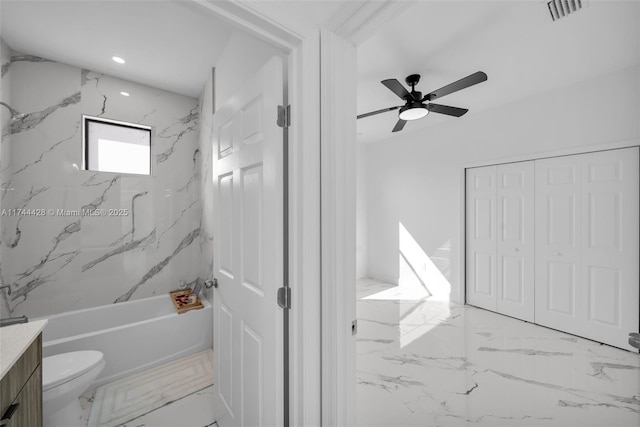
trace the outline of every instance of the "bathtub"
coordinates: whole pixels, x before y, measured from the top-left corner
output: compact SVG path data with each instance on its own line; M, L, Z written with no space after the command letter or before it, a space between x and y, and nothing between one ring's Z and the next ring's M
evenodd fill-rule
M98 350L104 354L106 365L103 371L90 388L109 383L130 375L212 347L212 307L208 301L203 300L204 308L178 315L169 296L162 295L144 299L74 311L46 317L49 321L43 333L43 356L82 350Z

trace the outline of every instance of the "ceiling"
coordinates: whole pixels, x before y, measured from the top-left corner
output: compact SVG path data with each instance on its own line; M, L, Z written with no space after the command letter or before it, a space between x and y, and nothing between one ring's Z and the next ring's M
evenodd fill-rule
M371 142L394 137L451 120L462 120L481 111L555 89L637 63L640 57L640 3L635 1L584 1L586 8L556 22L551 22L545 1L446 1L425 0L406 3L406 10L394 19L381 24L376 33L358 46L357 114L402 104L400 100L379 82L384 79L396 78L403 83L406 76L415 73L423 74L417 89L426 93L479 70L488 73L488 81L443 98L438 103L471 109L465 117L456 118L435 114L407 124L401 133L391 134L398 112L390 112L358 120L358 141ZM199 95L211 69L220 57L235 28L191 0L100 1L48 1L0 0L1 37L16 51L39 56L195 97ZM299 19L306 25L326 25L349 1L278 0L254 3L270 9L273 14ZM110 59L115 55L125 58L127 63L120 66Z
M213 67L221 55L228 40L234 30L231 26L192 1L22 1L2 0L0 4L1 36L12 49L19 52L38 56L194 97L199 95ZM111 56L119 56L128 61L123 66L112 61Z
M290 20L297 20L297 26L302 25L313 26L318 27L328 23L336 13L340 13L342 9L349 3L357 2L363 0L258 0L245 0L241 2L251 8L255 8L273 17L286 25L293 24Z
M470 109L466 116L456 118L432 113L423 119L408 123L402 132L390 133L398 117L397 110L358 120L358 141L370 142L393 138L450 120L461 120L480 111L546 92L632 65L640 62L640 3L627 1L583 1L586 5L583 9L555 22L551 20L545 1L428 1L416 2L397 18L382 25L376 33L358 47L358 114L404 103L379 82L384 79L397 78L402 84L408 74L419 73L423 77L416 89L425 94L477 71L487 72L488 81L439 99L437 103ZM597 101L598 88L594 88L594 105Z
M236 29L231 24L199 4L200 0L100 0L88 1L70 0L0 0L0 36L16 52L38 56L194 97L199 95L213 67L223 53L228 40ZM321 26L350 0L278 0L260 1L244 0L240 6L256 10L286 24L292 23L305 28ZM119 56L128 61L123 66L112 61L112 56Z

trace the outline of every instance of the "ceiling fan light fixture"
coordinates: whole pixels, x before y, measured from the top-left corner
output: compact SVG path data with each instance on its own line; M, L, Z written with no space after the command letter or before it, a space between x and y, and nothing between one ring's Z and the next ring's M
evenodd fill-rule
M406 121L416 120L425 117L430 112L425 105L420 103L416 103L405 106L401 108L399 114L399 118Z
M399 109L399 119L391 132L398 132L402 130L407 122L423 118L431 112L442 114L454 117L460 117L467 113L469 109L453 107L445 105L431 103L430 101L439 98L485 81L487 80L487 75L483 72L479 71L427 94L423 97L422 92L414 90L416 85L420 79L420 74L415 74L409 75L405 80L407 84L411 88L411 92L396 79L390 79L382 80L381 83L398 97L404 101L405 105L401 106L394 106L363 114L357 115L356 118L359 119ZM564 1L565 3L569 0L551 0L554 1Z

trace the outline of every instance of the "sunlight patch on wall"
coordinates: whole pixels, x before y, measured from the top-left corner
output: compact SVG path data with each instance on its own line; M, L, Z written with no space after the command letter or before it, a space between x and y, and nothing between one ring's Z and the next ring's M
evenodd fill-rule
M445 275L449 275L450 261L450 241L446 241L433 251L432 257L428 256L402 223L399 223L399 273L398 284L363 298L363 300L382 300L397 301L399 323L398 327L400 348L405 348L435 328L446 324L447 320L450 316L450 309L449 305L451 286ZM427 305L421 303L427 299L431 301L439 301Z
M450 271L450 240L444 242L434 253L430 258L403 225L399 221L399 251L398 255L399 269L398 285L363 298L373 300L384 300L413 301L426 299L444 301L450 301L451 285L447 277Z
M438 256L433 259L427 255L403 224L399 221L399 286L410 294L417 293L420 288L431 299L448 301L451 290L451 285L440 269L434 262L435 259L443 270L448 272L449 264L448 254L450 247L450 241L445 242L438 250Z

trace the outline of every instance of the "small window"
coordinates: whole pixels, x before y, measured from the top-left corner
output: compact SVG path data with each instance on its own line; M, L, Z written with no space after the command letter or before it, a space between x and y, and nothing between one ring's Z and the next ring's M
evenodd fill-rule
M136 174L151 175L151 127L87 116L83 116L84 146L84 169L95 171Z

